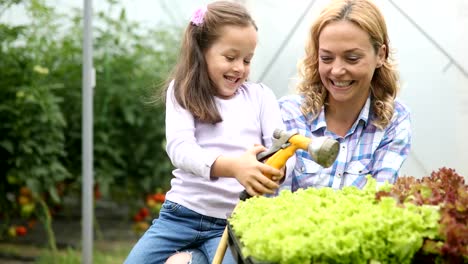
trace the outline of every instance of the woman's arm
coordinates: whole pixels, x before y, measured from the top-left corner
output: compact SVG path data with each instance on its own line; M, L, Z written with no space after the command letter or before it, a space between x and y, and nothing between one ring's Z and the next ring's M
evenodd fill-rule
M406 159L410 151L411 145L411 130L410 111L401 105L396 106L396 114L394 119L390 124L381 143L378 147L374 154L372 173L373 177L376 179L378 184L382 184L387 181L392 184L396 181L400 169L403 163Z

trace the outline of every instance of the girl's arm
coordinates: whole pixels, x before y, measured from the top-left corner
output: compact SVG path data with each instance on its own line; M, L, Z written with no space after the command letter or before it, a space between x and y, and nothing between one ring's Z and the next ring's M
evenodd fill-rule
M259 84L264 90L264 94L262 97L260 112L260 120L262 132L262 141L263 145L269 148L271 147L273 134L276 129L286 130L286 126L284 125L280 108L279 104L275 95L272 90L263 84ZM286 166L281 169L282 174L280 178L272 179L277 182L283 183L287 177L286 172ZM291 157L290 160L294 158L295 157Z
M179 105L176 100L174 95L173 82L172 82L167 92L166 99L166 117L165 122L166 128L166 151L174 166L190 173L201 176L207 179L210 178L211 167L215 160L218 158L219 154L201 148L197 143L195 136L195 121L193 115L188 111Z
M248 193L252 196L262 195L267 193L272 195L279 186L279 185L263 175L266 174L273 175L278 178L282 177L282 172L272 167L257 161L256 156L259 153L266 150L266 148L262 146L255 146L248 150L242 155L238 157L219 156L212 167L212 176L216 176L231 175L239 181L245 188Z
M168 91L166 102L166 150L174 166L195 175L199 175L207 179L212 179L212 177L234 177L242 184L251 195L257 195L267 193L273 193L278 186L275 182L265 177L262 173L266 173L280 177L282 175L280 171L262 163L257 161L256 154L264 150L264 147L253 147L242 155L237 157L229 157L202 148L198 145L195 136L195 121L192 114L188 111L180 106L175 99L172 84Z
M275 129L280 129L285 130L285 126L283 122L281 113L279 105L277 100L274 94L271 89L262 84L261 85L264 89L264 94L262 99L260 111L260 120L262 132L262 144L268 148L271 146L273 133Z
M266 150L266 148L257 146L249 150L239 158L234 158L221 156L216 161L213 167L212 175L233 175L246 189L250 195L273 194L279 186L276 182L283 178L284 170L278 170L257 161L256 156L259 153ZM271 147L273 133L275 129L284 129L283 123L278 103L274 94L268 87L262 84L255 84L249 89L254 89L257 94L257 102L259 119L262 137L262 144L267 147ZM268 174L272 175L273 180L266 178L263 174Z
M275 188L279 188L277 184L265 177L262 173L268 173L272 175L281 176L281 172L256 160L256 154L264 150L264 147L254 147L238 157L233 157L223 156L217 153L201 148L197 143L195 136L195 121L191 113L179 105L175 99L172 84L168 90L166 101L166 151L174 166L190 173L209 179L213 177L234 177L248 190L249 194L254 195L266 193L273 193Z

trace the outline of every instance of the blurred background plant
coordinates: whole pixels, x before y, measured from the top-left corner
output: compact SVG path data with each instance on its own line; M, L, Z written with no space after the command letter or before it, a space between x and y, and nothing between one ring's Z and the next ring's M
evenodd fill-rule
M20 6L24 8L29 18L27 23L20 25L0 23L0 143L0 192L5 195L0 195L0 239L6 237L10 231L18 226L15 221L41 220L49 231L49 246L54 249L55 243L51 222L55 208L60 208L66 197L80 198L81 183L82 27L82 11L77 9L67 15L61 14L43 0L9 0L0 2L0 15L10 8ZM101 197L137 208L147 195L159 189L168 189L172 166L165 153L164 106L161 101L154 100L153 95L158 94L175 61L180 32L179 28L163 26L149 29L129 20L124 9L115 1L108 0L110 10L119 10L119 17L110 17L111 12L96 13L93 32L94 42L94 63L96 71L96 86L94 92L94 138L95 198ZM26 234L25 230L21 228L20 234Z
M134 223L133 226L133 230L136 235L140 236L148 229L152 222L152 220L158 217L162 205L165 200L165 193L162 189L158 189L155 193L151 193L147 195L143 205L135 212L132 219Z

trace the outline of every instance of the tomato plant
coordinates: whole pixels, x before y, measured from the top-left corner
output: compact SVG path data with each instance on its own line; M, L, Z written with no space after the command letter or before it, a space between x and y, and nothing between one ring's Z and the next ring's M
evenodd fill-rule
M138 211L134 214L132 218L134 223L133 225L133 229L137 235L140 235L148 229L153 219L157 218L163 202L165 201L165 193L159 188L155 193L151 193L146 195L146 197L144 205L138 209Z
M30 20L18 26L0 22L0 115L1 119L0 126L0 192L5 195L0 196L0 237L10 234L10 227L34 219L42 221L49 229L48 234L51 248L55 244L51 227L53 208L62 204L64 196L81 196L81 139L82 35L82 10L75 10L65 16L41 0L30 1L14 0L0 2L0 11L7 12L15 6L22 6ZM172 167L164 149L164 106L155 98L175 61L180 29L163 26L146 28L128 19L125 10L114 1L109 1L110 12L95 13L94 42L94 64L96 71L96 86L94 90L94 153L95 199L107 198L119 202L138 204L142 193L149 193L156 188L168 188Z

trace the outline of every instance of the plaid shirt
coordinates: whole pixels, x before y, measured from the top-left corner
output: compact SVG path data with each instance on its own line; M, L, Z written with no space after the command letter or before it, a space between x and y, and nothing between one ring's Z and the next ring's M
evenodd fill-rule
M340 144L338 157L331 167L324 168L314 162L308 152L303 150L297 150L295 156L287 162L287 178L280 189L288 189L295 191L300 188L315 187L331 187L338 190L346 186L355 186L361 189L366 183L366 175L370 174L376 179L378 184L382 184L386 181L393 184L398 176L398 171L409 153L411 144L411 130L409 109L399 101L395 100L395 110L391 121L385 129L379 129L372 124L372 113L370 107L370 96L361 111L358 118L344 137L339 136L328 130L323 109L315 120L312 115L304 116L299 109L303 98L299 95L286 96L279 100L283 120L287 130L294 130L300 134L312 138L327 136L337 140Z

